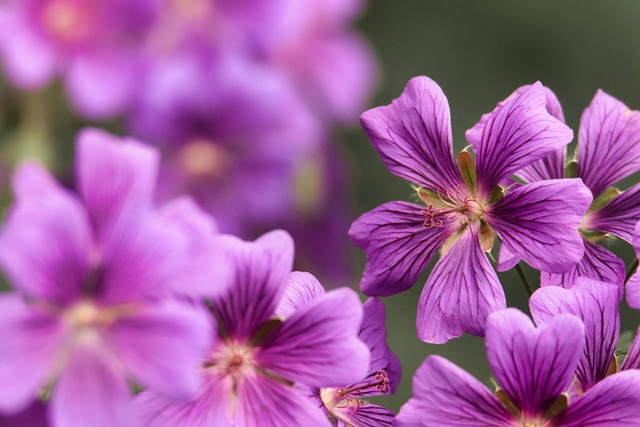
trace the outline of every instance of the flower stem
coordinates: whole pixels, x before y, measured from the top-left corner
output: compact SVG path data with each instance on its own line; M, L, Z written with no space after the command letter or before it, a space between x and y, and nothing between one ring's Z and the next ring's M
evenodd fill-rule
M634 273L638 267L639 261L637 257L629 266L626 271L625 281L625 285L627 283L630 278Z
M525 290L527 293L529 297L533 294L533 289L525 273L520 265L520 263L517 263L515 267L516 270Z

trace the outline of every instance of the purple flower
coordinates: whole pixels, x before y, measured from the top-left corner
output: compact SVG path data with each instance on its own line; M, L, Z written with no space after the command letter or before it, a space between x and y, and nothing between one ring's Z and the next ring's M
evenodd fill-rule
M632 244L634 226L640 219L640 185L636 185L622 192L611 186L640 169L640 112L631 110L623 103L599 89L591 103L583 112L578 133L577 159L568 161L565 173L565 149L560 149L520 171L518 175L528 182L579 176L591 191L594 199L580 225L580 232L584 239L585 251L584 256L574 268L562 274L543 272L541 278L542 286L553 285L565 287L572 287L577 277L587 277L619 285L619 298L623 295L625 268L622 260L596 243L612 234ZM564 120L559 102L553 93L547 89L547 110L560 120ZM526 91L528 87L520 87L505 102Z
M17 292L0 296L0 410L11 414L29 406L40 390L51 394L49 413L53 424L68 426L135 426L138 420L130 410L129 380L177 399L191 397L201 384L196 366L210 344L211 322L203 312L189 303L168 298L177 291L190 295L217 295L225 276L216 257L220 249L211 220L186 199L174 201L157 212L151 204L159 159L156 151L133 140L120 140L98 130L88 129L78 136L76 169L79 196L63 188L38 164L28 163L18 169L13 184L16 199L0 235L0 263Z
M530 300L530 309L536 323L540 324L561 313L573 314L581 319L585 326L585 347L576 372L579 395L588 390L608 376L618 370L617 360L614 354L619 337L620 325L620 318L618 306L618 287L613 284L601 282L586 278L577 278L572 288L566 289L555 286L550 286L539 289L533 294ZM621 370L640 368L640 335L636 335L628 353L620 367Z
M626 298L629 306L636 309L640 309L640 270L637 270L629 279L626 285ZM635 227L635 231L633 239L633 245L636 252L636 257L640 259L640 220Z
M140 50L147 34L155 21L157 10L156 2L152 0L9 0L0 7L0 52L9 80L18 87L29 90L40 88L58 75L62 75L74 106L84 115L91 118L101 118L120 113L129 107L134 97L141 64Z
M385 320L386 316L384 304L376 298L370 298L363 305L364 316L358 337L369 347L372 354L367 376L352 384L343 382L332 387L314 388L300 386L301 391L315 400L331 419L337 420L338 426L343 427L349 425L378 427L391 426L394 418L393 412L381 406L369 403L365 399L371 396L389 395L394 393L400 381L401 374L399 361L386 342ZM309 273L294 272L276 311L280 317L286 318L307 304L316 300L325 293L321 284Z
M630 370L609 376L577 398L567 395L583 350L585 334L584 324L571 314L560 314L535 327L529 318L515 309L507 309L493 314L487 318L486 338L487 358L500 387L493 393L465 371L440 356L430 356L417 371L413 381L414 396L400 409L395 426L421 426L510 427L517 426L576 427L594 426L605 427L640 426L640 414L637 410L640 400L640 371Z
M186 427L214 425L218 427L231 426L328 426L329 422L323 412L310 400L297 392L293 385L302 384L317 387L329 386L344 381L356 381L364 377L369 363L369 350L357 337L359 325L362 319L362 308L356 293L349 289L336 290L321 296L297 310L284 320L279 319L275 311L289 281L293 260L293 243L288 233L277 231L266 234L251 244L229 236L231 262L235 269L235 274L226 294L212 301L210 310L219 322L216 343L205 358L202 370L204 384L196 400L178 405L155 393L145 391L137 402L145 414L146 426Z
M579 179L549 180L520 186L508 181L510 175L566 145L572 138L572 131L545 110L545 90L538 82L511 101L498 106L485 120L480 130L477 125L469 138L476 156L475 164L470 154L463 151L454 161L448 103L440 88L426 76L410 80L401 97L388 106L376 108L362 114L361 121L374 146L391 172L417 185L417 193L427 207L404 202L389 202L361 216L350 228L350 237L368 256L361 287L366 294L386 296L403 291L412 286L438 249L443 253L428 279L419 302L417 326L420 340L441 343L467 332L482 336L486 315L505 307L504 293L485 253L491 249L496 233L501 241L498 271L510 269L521 259L540 270L562 272L569 270L582 258L584 250L577 228L591 200L590 193Z

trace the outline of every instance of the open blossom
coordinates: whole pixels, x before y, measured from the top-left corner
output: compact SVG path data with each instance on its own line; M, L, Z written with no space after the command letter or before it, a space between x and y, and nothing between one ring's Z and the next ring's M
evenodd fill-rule
M26 408L41 390L50 397L49 415L53 425L74 427L97 426L136 426L138 419L131 411L129 380L177 399L191 397L199 388L198 362L210 344L211 322L203 311L188 303L169 298L178 291L188 295L217 295L223 285L203 293L199 287L202 282L221 281L225 277L216 260L219 247L211 220L185 199L175 201L156 211L151 204L159 159L156 151L133 140L120 140L98 130L88 129L78 136L76 170L79 195L61 187L48 172L35 163L27 163L18 169L13 184L16 199L0 235L0 263L17 292L0 296L0 412L14 413ZM181 290L183 280L189 285Z
M430 356L417 371L413 383L413 396L401 409L396 419L396 426L491 427L615 427L640 425L640 413L637 409L640 402L640 371L630 370L612 375L602 380L579 397L567 395L584 347L585 327L577 317L564 313L553 317L536 328L527 316L515 309L507 309L493 314L487 319L486 344L488 361L499 386L495 393L465 371L440 356Z
M417 323L419 337L426 342L440 343L467 332L482 336L486 315L506 306L503 290L485 252L492 248L495 234L501 241L498 271L511 269L521 258L536 269L558 272L569 271L582 257L584 249L577 227L592 199L589 192L579 179L548 180L520 186L508 180L510 175L566 145L572 139L572 131L546 111L545 89L538 82L509 102L500 105L486 118L478 138L470 138L476 159L464 150L454 161L448 103L440 88L426 76L411 79L402 95L390 105L365 112L360 119L374 146L391 172L419 186L416 192L426 206L403 202L386 203L360 217L351 227L350 236L367 254L367 262L360 287L368 295L391 295L411 287L440 247L442 255L427 281L419 302Z
M343 382L330 387L314 388L299 385L300 390L316 401L339 427L351 426L358 427L383 427L392 425L394 413L386 408L367 402L367 398L374 396L389 395L394 393L400 381L400 363L386 343L385 321L386 317L384 304L376 298L370 298L363 305L364 316L359 334L360 339L368 346L371 352L371 359L367 376L358 381L350 384ZM280 317L286 318L302 307L325 294L322 285L309 273L294 272L276 311Z
M55 77L61 75L74 105L81 114L93 118L101 118L120 113L127 109L134 98L141 65L141 50L147 34L155 22L157 11L157 2L153 0L7 0L0 8L0 55L10 81L20 88L30 90L39 88L48 83Z
M339 289L320 296L314 301L300 308L283 320L276 313L276 309L289 280L293 263L293 243L291 237L283 231L274 231L261 237L254 242L245 242L229 236L231 260L235 273L226 293L212 301L210 307L213 315L219 322L216 342L205 358L201 371L204 384L197 399L183 403L175 403L153 392L144 392L137 401L145 415L146 426L155 427L233 426L237 427L260 426L270 427L289 426L330 426L326 416L314 402L298 392L295 385L303 384L315 387L324 387L344 381L355 382L364 377L369 363L369 351L364 343L358 339L358 329L362 319L362 307L356 293L349 289Z
M584 240L585 250L584 256L574 268L562 275L542 270L541 282L542 286L552 285L572 287L577 277L587 277L618 285L620 299L624 289L625 268L622 260L596 242L612 234L632 244L634 227L640 219L640 184L621 192L612 185L640 170L640 112L631 110L623 103L599 89L589 106L583 112L580 123L576 160L566 159L564 147L518 172L519 176L528 182L579 176L591 192L594 199L580 225L580 232ZM560 120L563 120L562 110L556 96L547 89L547 110ZM515 91L505 102L528 89L523 87Z
M607 377L618 370L635 369L640 368L640 334L637 334L622 364L618 367L615 351L619 336L620 326L620 315L618 305L618 287L614 284L607 283L585 278L577 278L572 288L566 289L556 286L550 286L539 289L533 294L530 300L530 309L536 323L541 324L549 319L562 313L572 314L580 318L585 326L585 347L576 372L578 394L582 394Z

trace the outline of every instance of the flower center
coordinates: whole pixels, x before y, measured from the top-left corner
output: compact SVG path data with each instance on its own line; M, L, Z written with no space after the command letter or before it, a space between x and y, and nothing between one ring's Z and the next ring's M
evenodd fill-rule
M90 26L89 21L90 14L87 6L73 0L54 0L44 7L42 16L45 28L55 37L63 41L71 42L78 41L86 36Z
M230 153L213 142L205 139L195 139L184 146L180 153L180 161L185 170L191 175L197 177L221 177L228 171L231 160Z
M346 388L338 388L330 387L321 389L320 396L323 402L329 411L338 417L348 411L352 414L356 411L360 404L360 398L366 395L377 395L389 393L388 376L384 370L379 370L373 378Z
M421 211L421 214L427 218L423 222L424 228L441 227L445 224L446 214L453 214L458 213L463 215L462 222L475 222L482 218L485 213L486 213L485 206L473 196L468 196L458 205L452 205L452 207L448 209L435 208L432 204L427 204L427 209Z
M241 377L249 373L254 371L255 367L254 352L254 348L248 345L239 343L234 341L224 343L221 347L216 349L211 355L209 361L205 364L205 368L209 368L215 370L216 374L223 377L230 376L235 383Z

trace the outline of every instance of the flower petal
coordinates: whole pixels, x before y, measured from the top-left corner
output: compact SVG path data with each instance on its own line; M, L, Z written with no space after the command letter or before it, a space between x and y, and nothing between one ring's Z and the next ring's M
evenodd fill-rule
M468 230L464 231L452 248L438 261L428 279L421 295L418 307L417 327L419 338L423 341L431 343L443 343L466 332L476 335L484 336L484 327L486 318L490 313L507 307L504 292L496 274L481 246L478 237L478 230Z
M586 345L576 373L580 388L584 392L606 377L612 361L617 343L620 329L620 323L618 307L618 287L611 284L583 278L579 278L571 289L565 289L554 286L545 287L537 290L530 299L530 309L536 323L540 324L561 313L567 313L575 315L583 321L585 328Z
M0 299L0 363L0 408L2 412L13 413L25 409L30 403L36 399L37 393L46 383L54 373L54 365L60 362L57 357L65 335L65 330L59 319L29 307L19 295L2 295Z
M121 139L98 129L86 128L77 136L76 169L79 190L83 197L92 222L99 236L107 222L118 216L122 209L129 204L150 205L153 198L160 160L158 151L135 140L126 138Z
M505 408L482 383L465 371L442 357L433 355L428 357L416 373L413 379L413 396L401 409L395 420L395 426L402 427L430 427L434 426L453 427L506 427L513 426L515 421L513 416L509 414Z
M561 274L547 273L541 272L541 286L558 286L569 289L573 287L579 277L583 277L599 281L613 284L618 286L618 300L622 300L624 290L625 268L623 261L614 254L601 246L584 239L585 252L583 257L577 265L567 273Z
M10 415L0 414L0 425L3 427L49 427L50 425L48 418L46 405L38 401L34 401L28 408L14 415Z
M640 112L631 110L623 103L599 89L591 103L583 112L580 123L578 147L578 175L591 190L594 198L611 185L640 169Z
M546 109L546 95L543 87L538 81L517 97L494 110L488 118L479 141L473 147L476 154L478 191L481 196L488 198L495 187L511 175L538 160L542 159L564 147L572 140L573 132L566 125L548 113Z
M305 305L314 301L321 296L325 294L325 289L320 283L312 274L305 272L300 272L296 271L289 274L288 284L275 311L276 315L284 319L288 318L297 310Z
M131 377L142 385L176 399L192 399L200 387L200 364L211 347L213 332L212 324L206 312L194 304L166 301L147 305L139 311L118 320L107 330L105 340L121 360Z
M640 309L640 269L637 269L635 273L630 277L626 284L626 297L628 305L632 308L636 309ZM636 252L636 257L640 258L640 222L638 222L635 227L633 245Z
M417 77L410 80L401 96L387 106L379 107L367 111L361 115L361 124L387 167L392 173L413 183L443 194L455 194L462 190L464 184L453 157L449 104L439 85L427 77Z
M640 327L639 327L628 351L620 367L620 370L635 369L640 369Z
M287 279L292 270L294 250L292 236L281 230L276 230L263 235L254 242L245 242L230 236L224 238L234 273L225 293L214 300L213 305L220 322L220 326L230 335L239 340L250 339L260 326L273 316L278 303L287 285Z
M343 288L329 292L299 309L261 342L261 350L256 356L257 363L265 369L291 381L298 381L310 386L319 387L329 387L341 384L355 383L367 375L370 359L369 349L358 337L358 332L362 318L362 306L356 293L352 289Z
M576 367L583 352L585 336L584 327L577 317L567 314L560 314L541 324L536 328L528 317L516 309L507 309L488 316L485 339L488 361L497 381L516 407L524 413L534 416L540 416L545 414L558 396L568 390Z
M640 404L640 372L636 370L630 370L609 376L596 385L576 401L571 403L565 412L561 414L558 418L553 420L553 425L560 427L636 427L640 426L640 413L637 409Z
M334 408L332 412L334 416L338 417L342 424L338 424L339 427L355 426L362 427L392 427L395 414L390 410L381 406L365 402L358 402L356 407L347 406Z
M640 221L640 184L637 184L615 197L611 202L600 209L588 214L587 220L589 230L601 231L611 233L621 238L630 243L633 241L634 229L635 225Z
M69 427L133 427L139 425L136 414L132 412L130 404L130 393L126 382L121 373L106 360L106 356L98 349L87 345L81 345L75 349L64 372L63 372L52 393L50 415L54 425Z
M584 242L578 231L578 226L591 201L591 194L579 179L563 179L536 182L512 189L502 200L492 206L486 220L495 230L504 245L530 265L538 270L557 273L567 272L579 262L584 253ZM563 257L558 257L558 253L562 253Z
M405 202L388 202L364 214L353 223L349 231L349 235L356 245L364 250L368 259L360 286L365 294L373 296L388 296L407 290L414 284L433 256L453 231L449 224L456 220L443 219L447 224L442 227L432 226L428 228L424 227L425 216L421 214L425 207Z
M78 199L58 185L48 172L35 163L26 163L19 168L14 177L13 186L17 201L9 213L8 218L0 236L0 263L14 286L27 295L57 303L64 304L78 297L87 274L89 253L92 245L90 224L85 212Z

